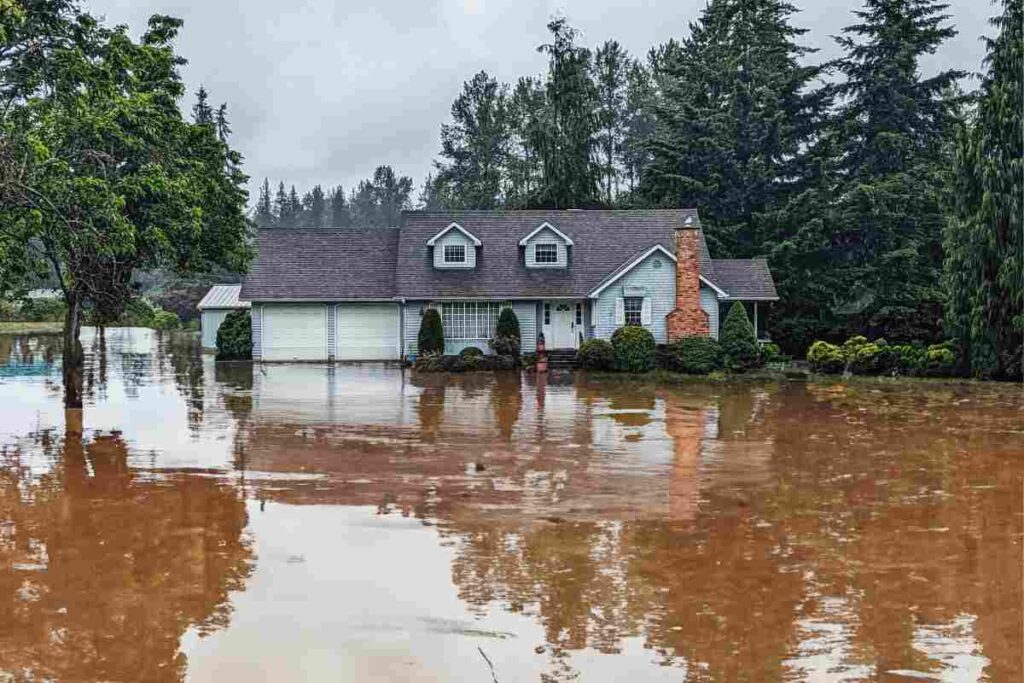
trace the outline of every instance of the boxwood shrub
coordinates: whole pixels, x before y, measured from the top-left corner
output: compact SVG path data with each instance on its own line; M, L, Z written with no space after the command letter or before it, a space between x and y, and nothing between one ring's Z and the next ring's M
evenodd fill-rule
M614 368L619 371L635 373L642 373L654 370L656 363L656 345L652 333L647 329L640 326L631 325L619 328L613 333L611 341L614 354Z
M812 344L807 353L806 359L813 371L824 373L840 373L844 371L846 362L842 347L823 341L817 341Z
M730 308L723 324L720 336L721 344L724 353L725 361L729 369L741 371L747 369L757 367L762 363L753 327L747 315L745 307L739 302L734 302Z
M662 357L665 364L665 368L671 371L689 374L708 374L723 368L723 353L722 348L718 341L710 337L696 336L683 338L668 345Z
M613 346L607 340L594 338L582 343L577 353L577 364L583 369L604 371L611 370L615 363L615 352Z
M227 315L218 330L216 341L216 359L221 360L249 360L252 356L252 335L250 311L246 309L239 309L231 312Z
M424 312L422 317L417 339L418 349L419 354L443 353L444 349L444 333L440 313L435 309L429 309Z

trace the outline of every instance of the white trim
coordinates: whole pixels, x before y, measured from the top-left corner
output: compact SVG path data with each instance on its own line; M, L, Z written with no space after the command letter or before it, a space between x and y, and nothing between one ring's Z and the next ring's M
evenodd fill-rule
M730 295L715 285L701 274L698 279L705 284L713 290L718 294L719 299L729 299Z
M458 224L453 222L426 242L428 246L433 247L438 239L442 237L450 231L455 229L461 232L470 239L473 244L478 247L482 245L480 240L467 230Z
M574 244L573 240L548 222L544 222L520 241L518 246L526 246L529 240L544 229L549 229L561 238L567 246L573 246Z
M599 294L617 281L634 268L653 254L659 251L666 255L674 262L676 262L675 256L658 243L629 263L610 279L603 283L589 294L590 298L598 298Z
M468 261L468 257L465 244L444 244L442 250L442 263L445 265L466 265ZM449 249L453 250L461 250L461 259L455 260L449 260Z

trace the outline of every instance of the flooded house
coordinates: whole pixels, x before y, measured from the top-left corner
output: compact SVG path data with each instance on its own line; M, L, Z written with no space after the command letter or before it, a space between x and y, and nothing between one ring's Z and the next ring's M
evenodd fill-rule
M666 210L404 212L399 227L368 229L273 229L260 232L257 259L242 286L240 298L253 306L253 357L265 361L398 360L415 356L420 319L428 309L436 309L442 318L446 354L475 346L486 352L502 307L512 307L520 325L523 352L532 352L542 334L548 349L575 349L588 338L609 339L614 330L626 324L648 327L658 344L689 335L718 336L722 312L735 301L749 305L757 329L760 305L779 299L765 259L714 259L708 249L696 209Z

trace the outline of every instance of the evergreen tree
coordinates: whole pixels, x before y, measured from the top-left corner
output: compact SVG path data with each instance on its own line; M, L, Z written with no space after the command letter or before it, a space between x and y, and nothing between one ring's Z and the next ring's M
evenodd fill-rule
M1002 14L993 22L1000 33L988 42L987 71L983 79L976 117L957 134L953 193L954 213L945 230L945 282L948 293L946 312L947 331L960 343L963 359L973 374L980 376L1021 376L1024 350L1024 207L1021 200L1024 183L1024 83L1024 3L1020 0L1002 0Z
M275 222L275 218L269 183L266 177L260 189L256 207L255 219L256 225L260 228L269 228L274 226Z
M303 227L304 220L302 203L294 185L292 185L287 198L287 211L282 217L282 227Z
M653 107L655 100L655 89L650 70L641 63L635 61L630 64L626 74L626 89L624 107L623 138L621 144L622 170L627 192L632 196L638 185L642 172L650 163L650 144L655 127Z
M374 189L371 180L361 180L351 194L349 201L349 207L353 226L364 227L379 226L381 222L378 207L375 200Z
M229 137L232 131L227 118L227 103L222 103L218 108L214 117L214 123L217 134L221 142L227 143Z
M507 110L508 106L507 87L481 71L463 85L463 90L451 107L452 123L443 125L441 130L442 156L446 161L438 164L438 182L449 188L452 207L475 209L493 209L499 205L508 134Z
M410 198L413 186L413 180L407 176L397 177L391 166L380 166L375 170L372 185L373 197L378 208L379 225L383 227L399 226L401 212L410 208Z
M310 227L320 228L325 226L325 222L327 210L326 196L321 186L318 184L304 197L303 204L306 218L305 223Z
M537 194L542 180L541 150L543 143L543 126L546 97L543 85L536 78L524 77L519 79L509 98L508 113L509 140L505 166L506 174L505 205L512 208L527 208L533 205L533 201Z
M331 227L349 227L351 224L351 218L348 204L343 187L339 186L330 191L329 199L330 207Z
M930 78L921 78L918 61L955 34L943 12L946 6L933 0L866 0L864 8L856 13L861 22L847 28L839 41L846 53L837 66L844 79L838 90L844 98L838 117L839 169L844 187L838 203L838 222L832 227L839 260L830 265L840 272L843 295L834 310L848 319L847 332L897 339L932 339L939 336L943 299L941 288L943 209L941 205L957 101L948 94L962 73L946 70Z
M541 205L557 208L582 208L595 203L598 193L598 171L594 159L597 124L596 116L597 92L590 74L590 51L575 44L578 32L569 26L565 19L557 19L547 24L553 41L537 49L549 56L549 70L545 89L546 103L541 130L541 159L543 171L543 183L538 194L538 201Z
M713 250L720 257L744 257L763 253L771 237L758 222L760 214L779 208L802 189L798 180L804 156L817 131L823 104L823 92L811 88L822 69L803 64L812 51L796 42L806 31L790 24L793 6L780 0L711 0L683 43L671 41L652 55L659 94L654 108L655 130L648 148L652 159L643 173L642 192L649 203L662 206L696 206L701 210Z
M454 204L450 195L449 186L444 176L428 173L418 198L418 209L426 211L439 211L452 209Z
M622 174L623 145L626 136L627 112L626 108L629 74L632 69L632 60L617 41L609 40L596 50L593 63L594 79L597 90L597 133L600 162L600 180L605 204L611 205L615 200L619 190L619 181Z
M196 102L193 106L192 111L193 122L202 125L214 125L214 113L208 102L208 93L202 85L196 93Z

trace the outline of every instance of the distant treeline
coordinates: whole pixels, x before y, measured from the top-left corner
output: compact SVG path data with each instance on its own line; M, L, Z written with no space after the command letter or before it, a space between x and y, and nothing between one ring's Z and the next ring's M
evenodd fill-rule
M592 50L578 44L579 35L562 18L549 23L551 40L537 49L549 57L548 73L504 84L482 71L465 83L440 134L440 155L417 200L427 209L570 207L698 207L716 258L768 257L782 298L770 311L769 330L787 351L802 352L813 339L840 340L858 334L897 341L956 339L962 365L983 377L1020 375L1024 324L1024 231L1022 227L1022 0L1003 0L992 7L998 13L979 91L964 92L967 74L950 69L923 76L920 58L938 52L955 33L944 4L935 0L866 0L837 40L842 56L819 64L803 42L806 30L792 24L795 8L782 0L711 0L685 37L654 47L642 59L630 55L613 39ZM274 198L265 182L257 216L263 225L393 223L401 209L411 206L411 181L383 168L349 195L315 188L302 197L280 185Z

